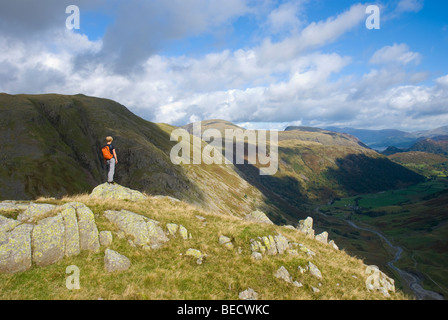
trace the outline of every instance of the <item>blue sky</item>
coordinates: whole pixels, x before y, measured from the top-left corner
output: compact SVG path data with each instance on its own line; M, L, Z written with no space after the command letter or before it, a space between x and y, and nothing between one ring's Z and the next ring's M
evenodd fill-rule
M271 128L282 129L288 125L327 126L346 126L377 129L394 128L410 131L428 129L448 125L448 65L445 58L448 51L448 2L436 0L387 0L372 2L341 0L226 0L66 0L12 1L0 0L0 42L4 49L0 55L0 91L10 93L39 93L84 94L112 99L125 105L132 111L150 121L181 125L194 121L220 118L244 125L249 128ZM380 30L368 30L365 25L367 5L378 5L382 20ZM72 4L80 8L81 29L67 31L65 7Z

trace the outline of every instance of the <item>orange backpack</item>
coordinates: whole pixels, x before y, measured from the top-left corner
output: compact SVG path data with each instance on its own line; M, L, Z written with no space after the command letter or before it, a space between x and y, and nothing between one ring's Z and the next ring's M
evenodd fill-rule
M105 160L109 160L113 158L114 157L110 151L109 145L107 145L102 148L102 153Z

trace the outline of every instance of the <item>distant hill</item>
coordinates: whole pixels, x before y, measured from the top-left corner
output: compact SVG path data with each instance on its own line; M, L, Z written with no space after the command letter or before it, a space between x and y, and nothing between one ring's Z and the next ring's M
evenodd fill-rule
M448 135L448 126L444 126L436 129L424 131L412 132L406 132L394 129L376 130L358 129L346 127L345 128L333 127L327 127L326 130L343 133L351 134L359 139L368 146L376 150L383 151L391 146L401 149L407 149L411 147L420 140L427 138L431 138L432 139L438 136Z
M400 148L408 148L416 142L417 138L412 134L402 131L393 129L379 130L372 130L360 129L348 128L328 127L327 130L344 133L350 134L358 138L364 143L371 148L378 150L383 150L390 146L394 146Z
M437 136L439 137L434 137L431 139L426 139L419 141L410 148L409 151L418 151L425 152L442 155L448 156L448 137L446 136Z
M60 196L90 192L96 186L105 181L105 167L99 150L106 136L113 135L118 152L119 162L116 179L119 184L153 195L168 195L225 214L239 216L260 208L275 222L283 224L305 218L312 204L326 202L336 197L396 188L421 181L423 177L391 161L367 147L353 136L324 130L315 132L295 130L279 132L279 172L273 176L260 176L258 168L247 163L240 165L174 165L170 159L170 150L177 143L170 141L170 134L176 127L164 124L155 124L136 116L125 107L113 101L81 95L68 96L60 95L16 95L0 94L0 150L0 199L17 200L35 199L41 196ZM239 127L222 119L203 122L203 129L214 128L220 130Z

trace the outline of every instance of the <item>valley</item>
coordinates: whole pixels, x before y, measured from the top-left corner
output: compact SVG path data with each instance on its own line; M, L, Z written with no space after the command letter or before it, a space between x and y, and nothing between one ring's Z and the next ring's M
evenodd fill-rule
M243 163L226 164L202 163L198 164L174 163L169 155L178 142L170 139L171 134L180 128L187 134L193 134L193 124L182 127L146 121L114 101L81 95L15 95L0 94L0 146L2 150L0 172L0 200L34 200L42 197L59 199L89 193L104 180L105 169L98 151L104 138L109 135L114 136L120 159L116 174L117 183L153 196L166 195L225 217L240 218L256 210L262 211L278 226L295 225L309 216L313 218L317 234L326 230L342 250L370 264L378 265L387 274L397 279L397 286L412 295L412 291L399 275L406 273L418 280L423 289L447 295L448 281L445 270L448 260L447 222L448 186L447 176L448 158L443 154L444 140L436 137L426 138L407 150L386 155L372 149L360 139L350 134L315 128L298 127L278 132L278 170L275 175L260 175L260 167L245 156ZM226 129L245 129L223 120L202 121L201 133L212 128L222 133ZM187 141L192 154L209 146L204 140L199 143L194 138ZM250 140L244 143L245 152L252 148ZM225 143L220 151L225 156Z

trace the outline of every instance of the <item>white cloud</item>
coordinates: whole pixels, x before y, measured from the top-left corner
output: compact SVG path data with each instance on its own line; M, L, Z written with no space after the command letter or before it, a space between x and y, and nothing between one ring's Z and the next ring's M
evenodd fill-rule
M421 62L423 56L413 51L405 44L396 44L378 49L369 61L375 68L360 75L342 75L346 68L357 62L353 57L325 51L324 46L335 41L354 28L361 26L365 18L365 6L357 5L334 17L306 25L299 25L296 14L287 16L287 6L279 7L278 17L290 17L283 22L270 18L271 26L276 30L295 25L298 31L277 42L267 39L258 46L234 50L226 49L196 57L150 54L145 50L137 69L124 74L117 72L105 61L93 59L100 53L108 52L107 41L122 39L126 33L96 42L89 41L88 37L65 30L48 29L39 41L27 38L23 41L0 35L0 91L12 93L41 93L56 92L66 94L82 93L115 100L150 120L180 125L199 119L224 119L244 124L249 128L279 128L290 122L303 125L348 125L362 127L436 127L448 121L448 76L437 78L432 86L415 85L428 77L424 72L410 72L405 69ZM204 32L209 27L221 25L248 10L247 2L236 0L229 3L230 7L223 12L218 2L198 1L192 3L207 12L197 12L197 20L183 20L190 30L171 30L170 36L193 32ZM180 6L178 14L171 13L173 20L184 8L181 2L175 2ZM175 10L171 2L165 10ZM85 64L79 69L80 57ZM183 24L178 20L176 29ZM257 126L250 122L261 122Z
M410 51L409 47L405 44L396 44L384 47L375 52L375 53L370 60L370 63L375 64L381 65L386 64L397 64L406 65L412 63L416 65L420 64L422 57L419 53L414 52Z
M424 0L400 0L397 6L396 12L397 11L398 13L411 12L418 12L423 8L424 4Z
M285 32L290 33L294 33L298 32L301 27L303 23L300 19L299 16L302 4L301 2L296 1L294 2L287 2L274 9L267 17L267 23L269 27L271 32L274 34Z

